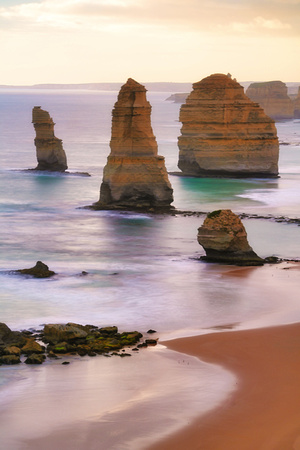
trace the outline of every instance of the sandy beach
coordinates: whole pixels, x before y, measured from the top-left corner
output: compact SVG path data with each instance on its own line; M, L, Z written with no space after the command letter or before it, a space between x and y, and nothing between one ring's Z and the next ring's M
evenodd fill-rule
M296 450L300 449L300 385L299 381L300 361L300 324L282 326L260 329L219 333L171 341L166 344L170 349L197 356L207 362L220 364L236 374L238 379L235 393L217 409L195 421L183 430L151 447L151 450L187 449L220 450Z
M274 310L247 323L228 323L198 330L201 335L186 337L166 337L159 348L148 349L133 358L74 358L69 366L61 366L61 360L38 367L26 367L14 368L19 377L7 391L7 396L2 398L0 416L2 444L9 450L53 450L113 450L187 450L300 450L300 330L298 302L299 273L300 263L284 263L261 268L223 267L219 277L239 278L253 295L268 296L274 305Z

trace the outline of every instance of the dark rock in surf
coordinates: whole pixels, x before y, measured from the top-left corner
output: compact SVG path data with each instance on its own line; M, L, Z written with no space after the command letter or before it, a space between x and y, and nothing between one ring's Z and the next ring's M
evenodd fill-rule
M15 272L17 272L21 274L33 276L35 278L47 278L51 277L55 275L55 272L50 270L48 266L42 262L41 261L37 261L36 265L34 267L27 269L20 269Z
M45 361L46 357L44 354L39 354L33 353L28 356L28 357L25 361L26 364L41 364Z

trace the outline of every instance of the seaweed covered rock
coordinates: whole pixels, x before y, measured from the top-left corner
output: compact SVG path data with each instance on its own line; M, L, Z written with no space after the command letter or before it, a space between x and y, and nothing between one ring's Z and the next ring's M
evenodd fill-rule
M49 270L49 267L41 261L37 261L36 265L34 267L27 269L21 269L17 270L18 273L26 275L30 275L36 278L47 278L51 277L56 274L55 273L54 271Z
M28 355L35 354L41 354L45 352L45 348L33 339L35 338L29 338L24 346L21 348L22 354Z
M249 244L247 238L247 233L239 217L229 210L220 210L214 211L208 214L203 224L198 230L198 234L197 238L199 243L204 249L206 253L206 257L201 257L207 261L218 262L232 264L249 266L264 265L264 260L257 255Z
M72 341L76 339L85 339L88 333L85 331L81 325L67 323L69 324L46 324L44 327L44 340L49 343L54 344L65 341L67 342Z
M1 347L8 344L10 345L14 345L18 347L24 346L26 343L26 338L21 332L17 331L13 331L4 323L0 323L0 354L1 352Z
M82 325L74 323L60 324L45 324L43 331L32 333L28 331L16 332L11 331L6 324L0 322L0 365L5 364L17 364L21 362L20 356L24 355L28 358L24 361L27 364L41 364L45 361L46 357L53 358L63 355L70 355L89 356L104 355L109 356L113 355L124 356L129 356L125 352L124 348L135 346L143 337L142 333L136 331L122 332L121 334L116 326L99 327L92 325ZM141 344L131 350L137 352L139 348L157 344L157 340L146 340ZM45 346L40 344L40 339L44 342Z
M45 361L46 357L44 354L39 354L33 353L29 355L24 362L26 363L24 364L41 364Z
M157 144L151 125L151 104L146 100L146 88L134 80L130 78L121 88L112 113L112 128L110 145L111 151L104 168L99 201L92 206L96 209L169 209L173 199L173 190L169 181L163 156L159 156Z
M47 324L44 328L44 342L49 343L47 351L56 354L76 353L82 356L87 355L101 354L119 350L126 346L130 346L135 344L142 338L142 334L136 331L119 333L116 326L99 328L89 325L84 326L77 324L70 323L68 324Z
M19 364L21 361L19 356L15 355L4 355L0 356L0 366L1 364L8 365L12 365Z
M62 140L54 136L54 126L55 124L47 111L42 110L40 106L35 106L32 111L32 120L36 133L36 137L34 141L36 148L36 152L38 164L35 170L64 172L67 168L67 160L65 152L62 145Z

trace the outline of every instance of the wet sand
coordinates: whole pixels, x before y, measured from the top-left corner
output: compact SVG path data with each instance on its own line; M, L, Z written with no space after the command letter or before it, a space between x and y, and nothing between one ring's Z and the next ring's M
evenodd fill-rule
M179 450L184 449L194 450L198 449L209 450L300 450L300 323L262 329L218 333L189 338L178 339L167 343L168 348L188 354L197 356L206 362L219 364L238 375L236 390L220 407L195 421L186 428L150 447L149 450Z
M261 269L226 267L220 272L221 277L244 278L246 290L258 284L260 295L269 297L275 304L274 312L263 315L247 324L223 324L199 331L207 334L162 342L168 349L141 352L138 358L128 359L98 358L78 361L66 366L51 364L40 367L24 368L25 372L31 370L31 376L16 384L16 391L10 392L7 406L0 415L1 440L6 437L9 449L78 450L139 450L147 448L153 450L183 450L300 450L300 324L286 325L280 324L299 320L298 293L300 264L285 263ZM211 400L207 395L212 391L215 396L213 407L203 409L201 404L207 405ZM223 385L224 379L229 373L231 379ZM220 375L214 378L216 369L221 370ZM197 394L202 399L196 404ZM256 329L243 330L250 326ZM213 370L209 375L206 369Z

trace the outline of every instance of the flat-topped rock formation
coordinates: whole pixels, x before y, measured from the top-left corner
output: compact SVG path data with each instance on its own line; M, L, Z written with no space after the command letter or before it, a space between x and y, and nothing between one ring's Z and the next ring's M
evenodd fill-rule
M249 244L247 238L247 233L239 217L230 210L217 210L207 215L203 224L198 230L198 234L197 238L199 243L204 249L206 253L206 257L202 258L208 261L242 265L262 265L265 261L257 255Z
M146 100L146 88L134 80L130 78L121 88L112 113L112 129L110 145L111 151L103 172L103 180L101 185L99 202L92 206L101 209L132 209L169 208L173 198L173 192L165 166L164 158L158 155L157 143L151 127L151 104Z
M294 118L295 118L299 119L300 117L300 85L298 89L298 94L295 100L294 101Z
M246 89L246 95L253 101L258 103L264 110L267 115L276 120L283 120L292 119L294 116L294 107L293 103L291 99L288 95L288 89L285 83L278 81L272 81L268 82L253 83Z
M67 169L67 161L65 152L62 145L62 140L54 136L54 126L55 124L47 111L42 110L40 106L34 106L32 113L32 120L36 133L36 137L34 141L36 148L36 152L38 164L35 170L63 172Z
M244 93L243 87L229 76L221 74L215 74L193 84L193 90L187 98L186 103L181 106L180 113L180 121L182 122L181 135L178 139L179 153L179 159L178 166L186 176L207 176L276 177L278 173L278 166L279 146L276 127L274 121L265 114L263 110L258 104L251 101Z

